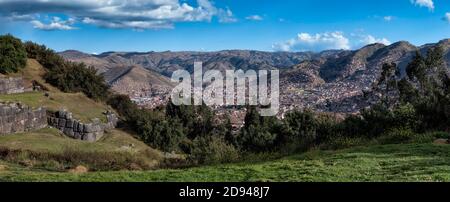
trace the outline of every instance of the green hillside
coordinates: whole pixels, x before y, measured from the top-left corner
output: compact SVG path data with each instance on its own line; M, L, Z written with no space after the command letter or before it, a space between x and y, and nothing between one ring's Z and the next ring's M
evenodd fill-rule
M128 169L132 170L157 168L163 160L163 156L161 152L153 149L137 139L132 132L116 129L107 132L102 139L94 143L89 143L84 141L72 139L64 135L56 129L46 128L39 130L16 134L0 135L0 160L18 165L23 165L31 169L44 169L56 171L67 171L77 166L83 166L90 170ZM0 95L0 102L19 102L24 104L33 108L44 107L52 111L56 111L65 109L73 113L73 117L89 124L96 117L106 122L105 111L112 109L102 102L92 100L82 93L66 93L59 90L46 82L43 78L45 70L35 59L28 59L25 67L16 73L11 73L6 76L13 77L23 77L27 88L31 87L33 81L37 83L44 88L45 92L34 91L16 94L4 94ZM1 171L3 166L0 166Z
M450 145L418 144L400 144L398 145L370 146L336 151L312 151L304 154L291 156L277 160L251 164L244 163L201 167L197 168L174 170L140 171L99 172L82 174L75 174L60 172L50 172L42 170L34 170L15 165L3 164L4 169L0 173L0 181L122 181L210 181L282 181L313 181L317 182L362 181L433 181L450 181Z
M24 78L27 85L31 86L31 81L36 81L47 89L48 97L42 92L29 92L18 94L0 95L0 102L20 102L31 107L37 108L42 106L47 108L48 110L57 111L63 109L65 109L73 113L73 116L78 119L85 122L89 122L94 118L105 119L105 115L103 113L111 108L100 102L96 102L88 98L82 93L64 93L47 83L41 78L44 73L44 68L35 60L29 59L25 68L19 72L12 75L13 76L20 76Z

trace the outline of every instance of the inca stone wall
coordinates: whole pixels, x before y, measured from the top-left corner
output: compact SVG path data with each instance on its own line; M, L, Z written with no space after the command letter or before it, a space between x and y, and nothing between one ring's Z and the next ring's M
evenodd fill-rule
M7 94L22 93L26 91L26 90L24 86L24 81L22 77L15 78L9 77L11 78L1 78L0 76L0 94Z
M58 129L66 135L73 138L93 142L97 141L104 135L105 131L116 127L119 118L113 113L108 111L105 115L107 119L107 123L101 123L99 119L95 119L92 123L83 123L80 121L73 118L72 113L62 110L55 113L49 112L45 109L41 108L34 110L26 106L19 103L9 104L4 104L0 103L0 135L6 134L10 134L29 131L43 128L49 125ZM12 78L0 77L0 94L9 94L22 93L33 89L26 89L24 81L22 77Z
M115 128L117 124L118 118L114 113L110 112L106 112L107 123L101 123L99 119L95 119L92 123L82 123L81 121L77 120L72 117L72 113L62 110L57 112L49 115L48 120L49 125L58 129L68 136L72 138L92 142L94 142L100 139L104 134L105 130Z
M10 104L0 103L0 135L16 133L39 129L43 128L47 126L47 121L46 110L43 108L41 108L34 110L30 108L19 103L14 103Z

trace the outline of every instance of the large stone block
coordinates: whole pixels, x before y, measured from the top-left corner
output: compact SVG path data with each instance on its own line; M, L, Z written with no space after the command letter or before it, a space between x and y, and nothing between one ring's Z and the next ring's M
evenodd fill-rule
M85 133L82 138L82 140L90 142L95 142L97 139L95 134L93 133Z
M78 123L78 127L77 131L81 133L84 132L84 124L80 122Z
M68 119L67 118L65 127L68 128L73 128L74 120L70 119Z
M91 133L95 131L95 128L93 124L86 124L85 123L83 132L86 133Z
M66 123L66 119L60 118L58 122L58 127L65 127Z
M75 132L73 138L81 140L82 138L82 134L79 132Z

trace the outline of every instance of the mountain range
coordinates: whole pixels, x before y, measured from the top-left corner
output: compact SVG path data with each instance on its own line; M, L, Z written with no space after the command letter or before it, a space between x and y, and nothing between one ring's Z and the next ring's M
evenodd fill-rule
M382 44L371 44L356 50L329 50L316 53L312 52L269 52L246 50L229 50L213 52L191 52L187 51L181 52L107 52L97 55L71 50L58 53L68 60L76 62L83 62L96 68L100 74L103 74L107 82L116 90L126 94L130 94L130 88L134 92L145 89L170 89L173 85L168 78L175 70L183 69L193 73L193 61L202 61L204 70L215 69L220 70L281 69L280 80L281 88L286 96L294 96L286 89L299 88L313 90L316 94L307 96L317 97L314 102L338 101L344 98L336 94L361 91L370 87L379 76L383 63L393 62L398 64L399 71L404 75L405 68L417 51L425 54L430 47L440 45L444 48L446 61L450 65L450 39L445 39L436 43L417 46L405 41L401 41L387 46Z

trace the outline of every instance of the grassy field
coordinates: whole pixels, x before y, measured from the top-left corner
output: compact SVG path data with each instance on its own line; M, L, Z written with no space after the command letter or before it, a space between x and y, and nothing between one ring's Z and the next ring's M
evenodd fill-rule
M321 182L358 181L450 181L450 145L418 144L401 144L399 145L385 145L355 148L337 151L312 151L304 154L291 156L277 160L250 164L244 163L174 170L174 169L150 171L91 172L82 174L75 174L64 172L50 172L43 170L36 170L0 162L3 168L0 172L0 181L136 181L140 182L151 181L186 181L190 182L207 181L280 181L284 182L293 181L317 181Z

